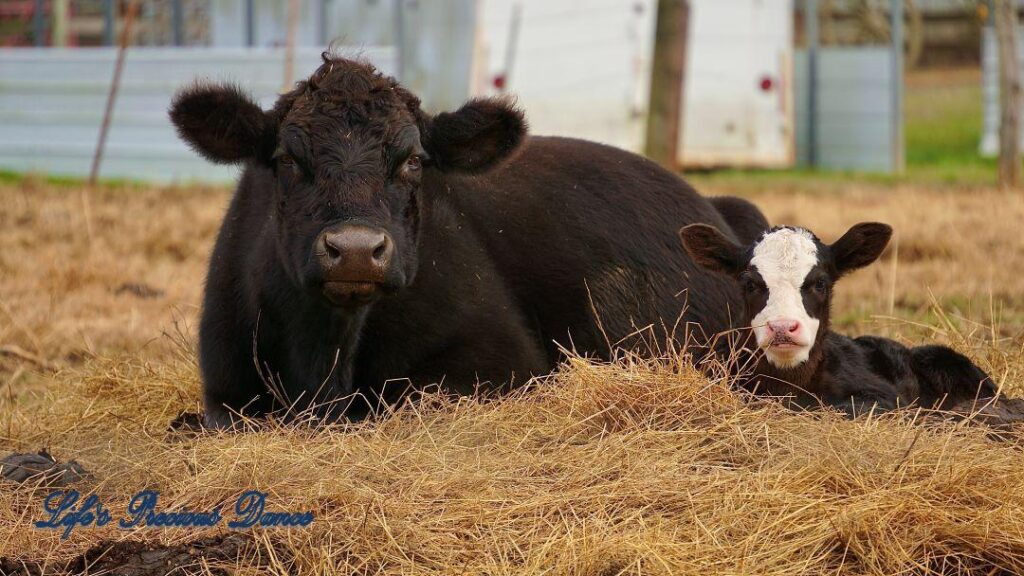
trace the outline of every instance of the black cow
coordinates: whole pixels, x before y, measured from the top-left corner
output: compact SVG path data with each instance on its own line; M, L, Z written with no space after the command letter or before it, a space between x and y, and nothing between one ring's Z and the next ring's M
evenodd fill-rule
M812 407L824 402L853 415L874 409L887 410L915 404L928 408L945 409L974 399L995 397L996 389L989 377L968 358L944 346L907 347L889 339L867 336L852 339L830 330L830 308L834 285L841 276L876 261L888 243L892 230L888 225L864 222L853 227L835 243L827 246L806 228L774 227L751 243L741 245L709 224L691 224L679 230L685 249L700 265L733 278L744 292L744 325L751 329L756 350L762 351L745 377L749 388L776 396L788 396L797 406ZM735 363L744 366L744 358Z
M200 355L207 425L229 426L235 413L257 415L283 408L299 410L319 404L316 415L360 417L377 401L394 401L408 388L438 383L451 392L470 392L480 383L499 388L552 370L562 347L607 358L612 344L639 345L629 336L650 325L664 336L681 317L711 333L728 328L729 308L739 309L743 300L731 281L701 269L676 247L679 223L704 222L734 235L718 210L677 177L644 158L603 145L564 138L527 138L524 117L505 100L474 99L455 112L429 116L412 94L368 64L325 54L323 65L266 112L232 86L200 84L179 93L170 114L183 139L210 161L246 165L211 258L200 330ZM722 209L732 221L747 223L765 220L752 205L737 200Z

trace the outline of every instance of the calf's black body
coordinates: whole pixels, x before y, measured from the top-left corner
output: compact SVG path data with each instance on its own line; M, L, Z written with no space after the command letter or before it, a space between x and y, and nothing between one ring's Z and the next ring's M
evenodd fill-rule
M997 389L987 374L965 356L945 346L933 345L909 347L890 339L873 336L850 337L827 330L806 365L794 370L781 370L762 360L757 362L754 372L741 376L741 382L753 391L786 398L794 405L805 408L814 408L824 405L835 407L851 416L914 406L932 409L947 409L977 399L980 406L997 394Z

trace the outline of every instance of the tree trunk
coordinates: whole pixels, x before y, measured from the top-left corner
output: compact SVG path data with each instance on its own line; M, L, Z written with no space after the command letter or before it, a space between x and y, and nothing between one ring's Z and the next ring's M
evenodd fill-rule
M646 155L666 168L674 170L679 168L678 151L682 122L683 102L689 9L689 0L658 0L655 43L651 75L649 106L646 135Z
M1019 188L1021 172L1020 147L1020 116L1021 96L1020 71L1017 46L1017 19L1016 0L996 0L995 24L999 58L1000 90L1000 117L999 186L1005 188Z

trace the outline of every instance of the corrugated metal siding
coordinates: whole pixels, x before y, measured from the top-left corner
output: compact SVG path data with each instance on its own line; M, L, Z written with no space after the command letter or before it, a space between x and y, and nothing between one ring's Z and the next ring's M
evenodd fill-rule
M282 87L283 53L281 49L208 48L135 48L128 53L101 172L103 178L127 178L160 181L225 181L235 178L238 168L213 165L203 160L179 140L166 114L174 92L196 79L233 81L258 97L263 107L270 107ZM46 49L0 49L0 168L87 177L94 152L117 53L112 48ZM320 48L297 48L295 69L299 78L320 64ZM388 73L394 70L395 58L392 48L362 49L358 52Z
M825 47L819 49L818 144L817 153L818 165L823 168L890 172L895 171L892 134L893 123L901 121L898 110L894 109L892 97L892 54L888 47L861 47L839 48ZM796 108L796 139L798 164L808 164L809 116L809 99L806 51L801 50L796 53L794 71Z

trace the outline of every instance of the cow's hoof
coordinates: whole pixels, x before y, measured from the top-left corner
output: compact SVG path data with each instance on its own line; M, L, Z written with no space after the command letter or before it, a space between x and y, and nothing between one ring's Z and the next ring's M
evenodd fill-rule
M87 474L84 468L74 460L62 464L56 461L44 448L37 453L12 453L0 460L0 476L6 480L20 484L32 482L51 487L65 486L81 480Z

